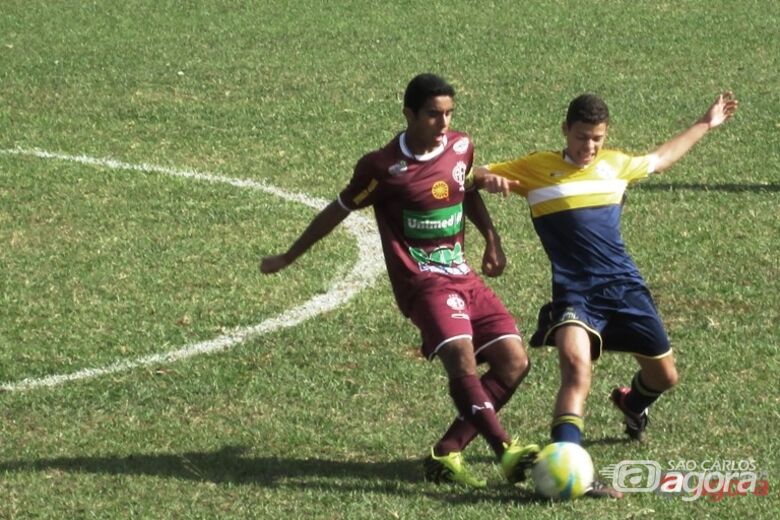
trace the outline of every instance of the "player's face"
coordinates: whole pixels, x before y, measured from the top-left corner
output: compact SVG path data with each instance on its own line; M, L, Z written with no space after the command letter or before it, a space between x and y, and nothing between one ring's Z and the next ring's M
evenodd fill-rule
M407 143L414 153L419 154L431 151L442 143L445 135L449 128L454 110L454 101L452 97L446 96L438 96L429 98L416 114L407 108L403 109L407 120Z
M606 122L594 125L578 121L569 126L564 122L562 127L564 135L566 139L566 153L576 164L582 167L586 166L593 161L604 143L607 135L608 125Z

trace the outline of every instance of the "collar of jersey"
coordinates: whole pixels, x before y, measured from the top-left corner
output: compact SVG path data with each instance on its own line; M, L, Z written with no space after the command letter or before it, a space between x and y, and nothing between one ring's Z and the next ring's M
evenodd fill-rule
M565 162L578 168L583 168L574 161L566 152L566 150L563 150L562 155L564 157L562 157Z
M443 140L441 144L431 151L421 155L416 155L412 153L407 146L406 141L406 132L403 132L400 137L399 141L401 150L404 155L422 162L428 161L440 155L445 149L448 143L447 135L443 135Z

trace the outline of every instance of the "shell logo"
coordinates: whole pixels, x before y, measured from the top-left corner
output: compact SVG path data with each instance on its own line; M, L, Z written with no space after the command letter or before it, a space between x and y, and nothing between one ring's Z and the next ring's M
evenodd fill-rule
M437 181L432 187L432 194L434 198L438 200L445 199L449 197L449 188L446 182L441 181Z

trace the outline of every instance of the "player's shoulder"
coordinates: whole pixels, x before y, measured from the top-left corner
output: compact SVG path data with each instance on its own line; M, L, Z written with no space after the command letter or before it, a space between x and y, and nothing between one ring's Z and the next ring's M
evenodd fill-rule
M368 152L361 157L360 162L374 163L391 160L402 154L400 140L400 132L384 145L378 148Z
M619 149L602 149L599 153L597 162L602 165L602 169L607 167L617 171L625 171L637 168L646 169L646 166L641 166L650 160L648 156L632 154Z
M403 163L403 155L400 148L399 138L400 133L382 147L371 151L363 155L357 162L355 170L362 173L369 173L375 177L382 177L391 174L396 164Z
M603 160L619 162L630 160L636 156L620 149L602 149L599 155L599 159Z
M525 155L525 157L533 157L538 159L541 158L547 159L552 157L553 158L558 158L562 157L562 152L559 150L536 150L530 152Z
M463 155L473 150L474 146L472 139L467 133L451 130L447 132L448 147L456 154Z
M449 142L453 143L460 139L471 142L470 136L466 133L462 131L454 130L448 130L446 135Z
M523 161L530 164L541 165L547 165L559 162L563 160L563 153L559 150L537 150L528 153L520 157L519 160Z

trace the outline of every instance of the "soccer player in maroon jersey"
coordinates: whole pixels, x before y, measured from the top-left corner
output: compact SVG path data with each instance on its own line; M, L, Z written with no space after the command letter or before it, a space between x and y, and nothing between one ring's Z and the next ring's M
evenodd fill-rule
M425 477L436 482L446 480L470 487L485 487L485 480L475 477L467 468L460 453L479 434L487 441L499 460L505 477L511 482L521 481L540 448L536 445L521 446L506 433L496 414L505 405L529 370L529 362L515 321L501 301L465 261L464 241L464 215L470 219L486 240L481 270L488 276L499 276L507 263L496 230L470 175L473 159L473 144L467 135L449 129L454 109L454 88L440 77L432 74L421 74L412 79L405 91L403 112L408 126L384 147L363 156L357 163L350 181L333 202L320 212L285 253L264 257L259 265L262 273L274 273L287 267L341 223L353 210L373 206L389 277L399 310L421 330L422 352L428 359L439 357L449 379L449 393L459 414L441 439L433 446L425 462ZM489 367L480 378L476 369L481 362Z

